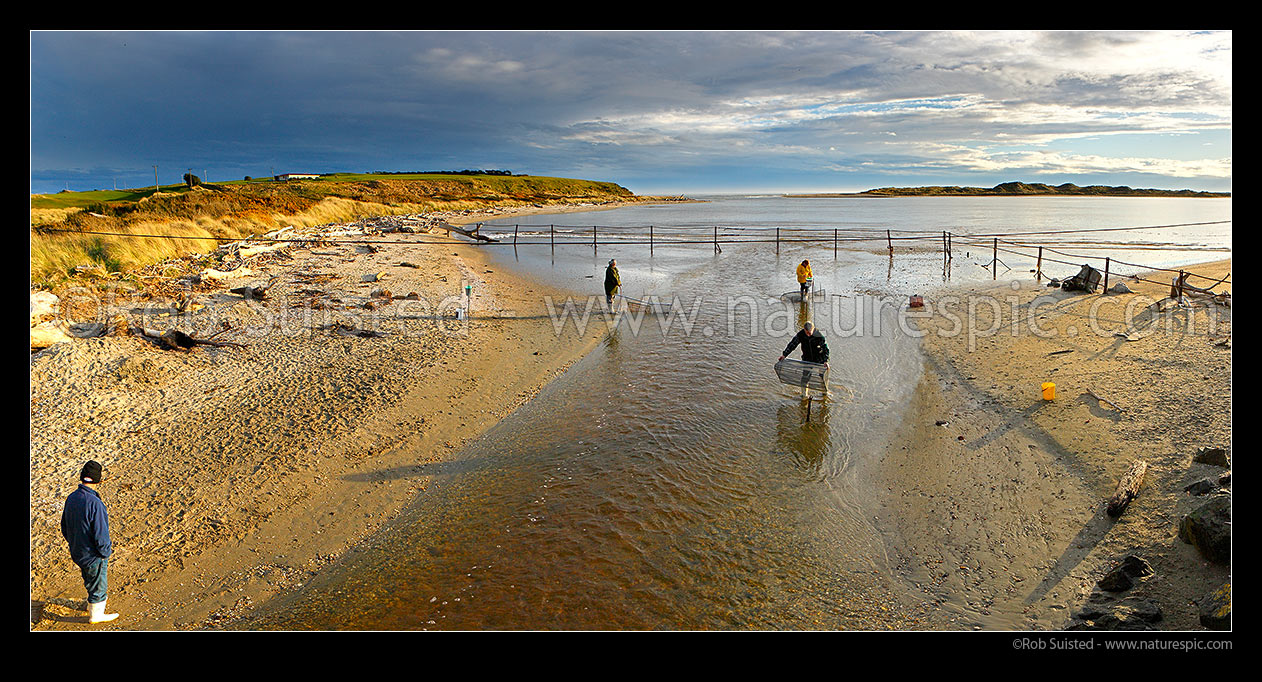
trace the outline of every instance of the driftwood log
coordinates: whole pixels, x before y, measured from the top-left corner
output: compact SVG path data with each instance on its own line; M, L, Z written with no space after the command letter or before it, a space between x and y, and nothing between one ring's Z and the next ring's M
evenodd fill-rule
M228 279L246 277L252 275L253 271L245 267L241 267L228 271L220 271L212 268L204 270L198 275L198 280L204 282L209 281L216 282Z
M1112 518L1120 515L1134 498L1138 495L1147 467L1147 463L1141 460L1136 460L1122 477L1114 494L1108 501L1107 512Z
M198 345L202 345L218 347L234 347L245 348L244 344L232 342L195 338L184 332L174 329L161 332L149 329L142 329L141 332L144 336L155 339L164 350L180 350L187 351Z
M1099 402L1107 404L1112 407L1120 413L1125 411L1121 407L1112 401L1101 396L1089 387L1086 387L1087 394L1088 393Z
M271 288L271 284L263 286L248 286L233 288L228 291L237 294L248 300L265 300L267 297L267 291Z
M443 222L438 226L442 229L446 230L448 233L455 232L467 237L484 242L495 242L495 239L480 234L479 229L469 230L462 228Z
M1231 303L1231 292L1215 293L1212 289L1225 281L1230 274L1226 275L1221 279L1214 282L1207 287L1199 287L1189 284L1187 280L1190 273L1185 272L1172 280L1170 298L1181 303L1185 297L1202 297L1207 298L1216 303L1230 307Z

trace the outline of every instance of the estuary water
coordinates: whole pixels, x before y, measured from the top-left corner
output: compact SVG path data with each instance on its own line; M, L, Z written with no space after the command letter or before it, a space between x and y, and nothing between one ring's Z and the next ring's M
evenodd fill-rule
M1033 283L1033 254L1007 252L996 266L986 237L969 244L968 235L1003 234L1077 255L1094 254L1159 268L1229 257L1231 200L1083 198L788 198L711 196L707 202L633 207L487 222L482 231L520 244L489 246L499 264L592 296L553 302L553 324L595 323L609 328L603 343L532 400L444 463L434 483L400 519L312 580L301 591L262 607L251 627L305 629L875 629L915 627L923 609L889 565L885 537L871 524L876 492L869 478L922 373L918 341L900 314L907 296L946 284L1011 278ZM790 337L809 319L824 332L831 349L830 396L810 396L778 382L772 368ZM627 296L664 302L663 312L608 314L601 289L605 264L616 257ZM796 288L794 266L811 259L817 295L804 305L781 297ZM940 241L893 238L945 232L960 235L945 266ZM841 241L841 234L867 238L889 229L889 241ZM1072 275L1077 267L1044 263L1047 274ZM653 225L653 255L643 238ZM778 227L785 241L767 239Z

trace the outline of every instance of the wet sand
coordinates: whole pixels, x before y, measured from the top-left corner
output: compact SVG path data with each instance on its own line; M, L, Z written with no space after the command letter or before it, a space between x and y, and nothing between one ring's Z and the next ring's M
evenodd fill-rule
M80 340L31 357L32 629L211 629L293 589L389 522L425 488L452 453L508 415L596 344L604 326L558 342L541 298L568 294L499 270L476 247L407 247L407 240L434 235L374 235L400 243L377 247L317 246L258 264L255 284L280 274L279 294L269 303L233 301L221 289L198 294L233 325L275 323L305 332L246 338L231 331L218 338L250 344L247 349L198 347L188 354L159 350L146 338L114 337ZM877 523L914 601L939 605L927 618L901 628L1061 629L1111 563L1134 551L1150 561L1157 573L1131 592L1162 604L1167 629L1198 629L1195 602L1226 579L1229 569L1209 564L1176 537L1178 521L1195 503L1182 486L1213 472L1189 461L1197 446L1230 444L1230 348L1215 344L1230 333L1230 309L1221 309L1214 335L1207 333L1206 309L1190 309L1193 331L1177 324L1131 340L1093 333L1065 335L1101 296L1063 293L1025 283L1021 289L977 287L1024 304L1047 293L1057 301L1040 309L1040 325L1060 331L1052 339L1004 330L979 338L930 334L923 340L925 371L902 428L873 474L885 493ZM107 626L84 625L81 582L56 528L62 502L87 458L102 460L111 478L102 491L114 525L110 607L124 616ZM370 291L387 286L397 298L413 291L431 303L452 296L468 280L475 290L473 319L463 324L425 319L393 300L380 310L386 336L363 337L311 322L290 322L283 309L312 283L291 278L296 271L336 276L316 287L340 295L345 313L374 300ZM1102 504L1136 455L1151 463L1145 489L1118 521L1105 517ZM1102 327L1118 326L1121 307L1143 295L1161 298L1160 287L1130 283L1138 293L1112 296L1099 310ZM1056 380L1058 400L1042 402L1038 384ZM952 326L949 317L921 320L929 332ZM1205 274L1229 270L1226 260L1196 269ZM1123 407L1120 411L1089 396L1086 386ZM383 283L365 284L362 276L385 271ZM989 309L981 308L978 325L990 327ZM448 221L476 222L469 214Z
M875 477L889 494L879 519L907 582L940 606L933 616L937 628L1064 629L1093 591L1096 583L1116 562L1133 553L1147 560L1156 572L1130 590L1101 601L1108 603L1151 601L1159 606L1164 617L1153 626L1165 630L1200 630L1197 603L1230 578L1230 567L1213 564L1177 537L1180 519L1204 500L1183 491L1187 484L1223 472L1222 468L1191 462L1198 447L1231 445L1231 308L1203 302L1146 316L1145 308L1168 295L1170 286L1124 280L1133 294L1069 293L1035 284L1031 275L1015 290L1006 283L942 291L925 299L932 316L921 320L924 374L898 437L891 443ZM1150 464L1141 492L1119 518L1108 517L1104 506L1125 471L1137 457ZM984 337L949 333L967 318L969 295L990 295L1001 302L1002 317L996 329L994 308L977 303L976 330L997 329ZM1216 279L1230 272L1230 259L1188 268ZM1056 383L1055 400L1042 400L1041 383ZM1031 303L1039 300L1033 316L1040 332L1029 326ZM1127 306L1136 318L1124 336ZM1169 282L1171 273L1154 273L1146 278ZM1230 282L1213 287L1230 292ZM943 297L960 296L953 305Z
M446 239L440 234L383 234L368 228L337 240L369 239L390 244L293 246L248 259L254 275L220 286L195 286L189 297L205 307L184 317L174 309L178 293L165 276L147 281L142 294L118 306L134 325L206 331L231 326L214 340L246 343L245 348L199 346L188 352L161 350L150 338L109 336L60 343L31 357L31 577L32 629L86 629L172 630L211 627L296 586L396 515L428 482L444 458L522 404L597 343L599 328L580 336L571 326L558 338L542 304L546 295L565 297L567 293L489 266L489 257L474 246L409 246L408 241ZM78 470L88 458L104 463L108 477L100 490L110 514L114 553L109 564L109 609L123 616L107 625L86 626L82 584L57 527L64 499L74 489ZM248 301L226 288L275 282L265 301ZM466 282L473 290L471 320L451 320ZM472 222L481 214L441 215L451 223ZM381 282L363 282L365 276L385 272ZM356 225L322 227L332 234ZM372 296L379 289L389 289L392 297ZM66 298L67 310L85 307ZM415 291L419 300L399 300Z

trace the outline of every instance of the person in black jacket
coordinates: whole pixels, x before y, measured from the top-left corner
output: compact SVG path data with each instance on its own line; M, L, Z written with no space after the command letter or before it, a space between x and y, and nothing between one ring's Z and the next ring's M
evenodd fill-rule
M88 622L93 624L115 620L119 615L105 613L106 603L108 560L112 552L107 511L99 494L95 489L103 480L103 467L92 459L86 463L80 473L80 483L76 490L67 498L61 520L61 531L68 544L72 560L79 566L88 596L87 602L89 614Z
M829 351L824 336L814 326L812 322L807 321L799 332L793 338L786 347L779 359L783 360L800 345L802 349L802 361L823 364L827 369L829 361Z
M620 287L621 283L620 276L618 272L615 259L611 259L606 269L604 286L608 306L612 306L613 297Z

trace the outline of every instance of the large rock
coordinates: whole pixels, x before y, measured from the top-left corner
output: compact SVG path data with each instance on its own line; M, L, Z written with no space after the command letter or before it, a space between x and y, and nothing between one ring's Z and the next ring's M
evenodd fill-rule
M30 328L30 347L33 351L47 348L57 343L73 340L75 337L69 334L56 322L46 322Z
M1231 495L1227 493L1214 495L1194 511L1183 517L1178 532L1179 538L1195 546L1207 560L1222 564L1230 564L1231 556Z
M46 291L35 291L30 294L31 327L53 320L58 316L60 303L59 298L50 292Z
M1153 570L1147 561L1135 555L1129 555L1112 568L1097 584L1100 589L1111 592L1121 592L1129 589L1134 585L1135 581L1153 575Z
M1201 624L1208 629L1217 630L1231 630L1231 583L1229 581L1206 596L1201 602L1199 616Z
M1219 447L1205 447L1199 449L1192 460L1197 463L1201 463L1230 468L1230 454L1227 449Z
M1185 487L1184 491L1195 496L1202 496L1218 490L1220 487L1216 478L1206 478L1197 481Z
M1129 600L1124 602L1108 605L1091 604L1075 614L1074 619L1065 629L1070 630L1142 631L1157 629L1153 624L1163 619L1163 614L1160 608L1155 602L1144 600Z

